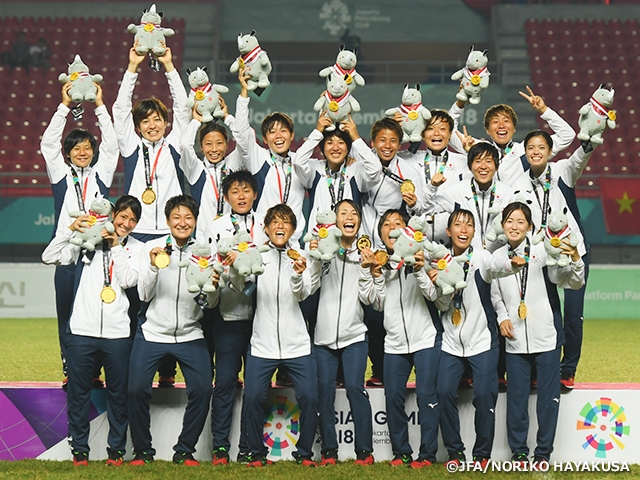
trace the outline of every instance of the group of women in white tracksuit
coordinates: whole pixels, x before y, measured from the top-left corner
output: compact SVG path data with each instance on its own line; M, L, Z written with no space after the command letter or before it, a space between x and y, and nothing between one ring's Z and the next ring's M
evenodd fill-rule
M202 324L219 343L217 382L213 395L214 463L228 463L229 435L234 390L243 355L246 359L241 449L266 464L262 434L264 400L271 367L284 364L297 387L302 426L296 459L310 466L317 412L322 436L322 465L334 464L338 457L334 410L336 382L340 363L354 420L356 462L366 465L374 462L371 407L364 385L368 354L374 362L373 376L384 382L388 423L395 465L430 466L436 459L439 429L451 462L466 460L456 403L459 380L468 369L473 377L476 439L471 457L480 463L491 458L498 384L499 335L506 337L509 441L515 461L527 456L527 400L531 370L537 371L539 435L534 460L550 460L558 410L560 382L560 349L565 341L556 286L577 290L584 286L586 249L573 189L594 148L586 142L568 159L548 164L549 159L573 140L573 130L532 92L526 97L556 133L553 138L540 130L530 133L522 144L513 143L516 114L506 105L489 108L484 125L493 142L477 142L455 130L463 107L458 101L449 112L436 110L423 135L427 150L399 152L404 118L379 120L371 131L373 150L363 142L351 117L334 134L325 130L332 122L323 114L303 146L295 153L288 150L293 137L293 121L279 112L264 121L262 133L269 148L261 148L249 123L249 97L242 70L235 118L225 110L224 122L237 141L237 150L226 155L227 130L216 123L202 127L197 112L186 109L186 94L169 55L162 58L173 102L173 131L165 137L168 115L156 98L131 105L141 59L133 48L113 111L113 126L99 95L96 111L103 137L97 164L91 134L69 135L61 154L59 146L70 102L63 87L63 101L43 137L42 146L56 201L57 231L42 260L60 266L56 281L60 330L72 334L62 342L64 358L75 359L69 373L69 425L75 462L88 459L88 396L93 374L86 366L104 362L109 387L109 460L122 464L127 422L127 397L137 465L153 460L149 422L150 380L161 359L170 353L181 362L189 395L184 428L176 446L177 463L194 462L195 444L204 424L211 388L212 342L207 351ZM258 292L248 296L226 287L199 300L216 311L203 310L188 293L177 263L191 254L192 240L178 244L164 204L182 195L182 179L186 179L198 204L179 203L201 221L187 220L197 239L221 240L245 229L257 245L269 240L265 215L275 205L287 204L298 221L289 245L297 250L303 230L314 231L318 215L333 209L337 221L317 228L341 230L340 250L329 260L311 260L318 241L312 241L304 254L309 259L304 272L281 246L264 253L265 273L254 281ZM393 252L393 229L409 234L408 215L422 217L426 239L450 243L449 255L460 258L467 287L444 295L438 281L439 264L419 252L413 264L382 259ZM88 207L98 191L107 196L119 152L124 159L126 195L114 212L115 233L107 233L94 253L70 243L70 237L101 217ZM532 233L546 226L547 212L565 209L579 246L563 247L572 259L568 267L547 267L544 246L532 244ZM421 438L417 459L413 458L404 406L406 382L415 367ZM226 177L244 169L253 177L248 208L235 212L223 190ZM509 242L503 246L486 238L498 217ZM130 333L128 289L140 323L134 342ZM153 261L161 250L169 255L170 265L160 271ZM202 162L193 149L197 134L207 161ZM385 352L374 359L371 346L376 342ZM303 214L303 200L309 193L309 218ZM310 158L316 146L323 152L323 160ZM364 232L369 239L361 245L358 239Z

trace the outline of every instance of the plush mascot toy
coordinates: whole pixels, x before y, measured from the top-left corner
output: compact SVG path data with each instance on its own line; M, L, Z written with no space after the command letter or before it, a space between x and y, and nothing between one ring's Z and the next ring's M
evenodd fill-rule
M202 116L202 123L212 122L215 119L224 117L224 112L219 104L219 94L229 93L229 89L222 85L210 84L208 75L206 74L206 66L201 68L199 66L195 71L187 70L188 80L191 90L187 102L187 107L192 108L197 105L196 111Z
M347 119L352 112L359 112L361 108L358 102L349 92L346 82L348 75L341 77L331 73L327 79L327 89L323 95L318 99L314 105L314 110L321 112L325 111L327 116L333 121L333 124L325 128L326 131L333 131L336 127L335 125Z
M114 233L114 226L109 217L113 207L110 201L99 194L92 202L88 212L89 218L87 222L90 226L83 231L85 232L74 231L69 241L72 244L80 246L89 251L94 251L96 246L102 243L103 239L101 235L103 229L110 233ZM74 211L69 214L73 218L77 218L85 214L83 211Z
M392 108L385 111L385 115L389 117L393 117L399 112L403 117L402 125L403 131L403 137L402 142L411 142L409 149L412 153L416 153L422 142L422 134L431 118L431 114L429 110L422 105L422 96L420 92L420 85L416 84L415 88L411 88L406 84L403 91L402 98L402 104L398 107Z
M246 67L246 74L252 76L247 82L249 91L254 91L259 97L270 82L267 76L271 73L272 67L266 51L262 50L255 35L255 29L248 35L239 34L237 39L238 47L241 56L234 61L230 68L230 73L237 73L241 67Z
M580 116L579 121L580 131L577 136L580 141L589 141L595 145L601 145L603 142L602 134L606 128L612 129L616 128L616 112L610 109L613 103L615 92L613 88L608 91L603 83L594 93L589 102L582 107L579 111Z
M191 251L191 255L188 259L184 260L179 263L180 268L186 268L186 277L188 284L188 292L193 293L203 292L207 293L215 291L216 287L212 284L211 276L214 270L214 260L211 254L211 247L209 243L200 243L196 242L192 247Z
M448 295L454 293L454 291L465 288L468 285L464 279L464 271L462 265L467 259L467 255L461 255L453 257L448 249L444 245L436 244L430 254L431 262L426 265L429 270L433 269L437 269L438 273L437 277L436 284L441 290L443 295Z
M563 239L568 239L570 245L574 247L578 245L578 238L571 230L568 225L568 220L566 215L567 209L566 207L561 211L552 211L549 207L549 213L547 217L547 226L541 230L533 237L532 242L534 245L539 243L544 240L545 251L547 252L547 257L546 266L552 266L557 265L560 267L565 267L569 265L571 260L569 256L563 253L561 247Z
M336 62L333 66L322 69L319 73L320 77L327 78L332 73L337 76L344 77L346 74L345 82L351 94L355 90L356 86L365 86L365 79L357 72L355 68L357 63L356 50L352 51L346 50L344 45L341 45L339 53L337 57Z
M460 81L461 88L456 96L457 99L464 102L468 101L472 104L479 104L481 100L480 94L488 88L490 73L487 68L488 61L487 50L481 52L474 50L474 46L472 45L464 68L459 70L452 75L451 79L455 81Z
M396 238L393 248L394 252L389 259L396 262L404 261L406 265L414 265L416 260L414 255L421 250L426 249L431 252L433 249L432 243L427 238L425 233L426 229L426 221L418 216L411 217L406 227L393 230L389 233L389 237Z
M331 260L335 254L339 252L341 245L342 232L336 225L336 214L331 210L318 212L316 216L316 225L311 232L307 232L304 238L305 243L314 240L318 240L318 245L317 249L309 251L309 256L317 260L321 260L327 262Z
M68 65L68 74L61 73L58 78L60 82L65 84L71 82L72 85L68 92L71 99L74 103L89 102L95 102L96 98L97 88L93 83L99 83L103 80L103 76L99 74L91 75L88 67L81 59L80 55L75 55L74 61Z
M139 55L145 55L150 52L157 57L162 57L166 52L166 37L175 35L174 29L161 27L161 21L163 16L163 12L156 12L156 7L154 3L148 11L143 11L140 25L131 24L127 26L127 31L135 34L134 43L137 41L136 52ZM160 66L156 58L152 58L150 64L152 69L156 71L160 71Z

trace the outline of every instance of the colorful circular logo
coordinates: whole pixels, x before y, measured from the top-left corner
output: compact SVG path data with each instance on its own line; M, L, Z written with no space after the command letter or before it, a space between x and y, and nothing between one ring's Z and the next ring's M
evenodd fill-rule
M590 403L585 404L580 413L581 419L577 421L577 430L581 431L585 429L586 441L582 444L583 449L594 448L596 458L606 458L607 452L616 448L624 449L625 445L622 441L623 435L630 435L630 426L624 424L627 420L624 408L620 406L608 398L602 397L596 401L594 406Z
M299 435L300 425L299 419L300 415L299 407L291 401L285 396L277 396L269 408L267 414L266 421L264 427L264 442L270 449L270 455L274 457L281 457L286 453L288 449L295 447Z

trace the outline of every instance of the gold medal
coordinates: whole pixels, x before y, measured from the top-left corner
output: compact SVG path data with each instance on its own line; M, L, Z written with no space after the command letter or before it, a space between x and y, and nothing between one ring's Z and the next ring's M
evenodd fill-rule
M419 231L415 231L413 236L414 240L418 242L422 242L424 237L423 233Z
M447 260L443 258L440 258L437 263L437 267L439 270L443 270L447 268Z
M244 68L245 67L245 63L242 57L238 57L238 64L240 69Z
M417 112L414 110L413 110L409 112L408 115L409 120L417 120L419 116L418 112Z
M318 231L318 236L323 239L328 237L328 229L324 227L321 227Z
M560 238L556 236L555 236L550 239L550 243L553 247L557 248L560 247L561 243L562 243Z
M247 250L248 248L249 247L247 242L242 242L238 244L238 248L237 246L239 252L243 252Z
M356 245L358 250L358 251L363 252L361 251L367 248L371 248L372 244L371 240L370 240L369 236L365 235L363 235L357 239Z
M471 81L472 85L477 86L480 84L481 80L481 79L480 75L472 75L471 77Z
M461 310L456 308L453 313L452 316L452 322L454 326L456 326L460 325L462 318Z
M411 180L407 179L408 180L404 180L400 186L400 192L403 193L415 193L415 186Z
M198 261L198 266L202 269L204 269L208 267L209 265L209 263L207 259L205 258L200 258Z
M91 226L92 226L97 223L97 219L94 215L90 215L88 219L87 218L87 223Z
M100 297L102 301L103 302L107 304L113 303L116 297L116 293L114 289L110 286L104 286L100 293Z
M74 81L78 79L79 75L79 73L77 72L73 72L70 76L70 81Z
M149 23L147 23L146 25L145 23L144 30L147 32L153 32L155 28L153 24Z
M614 121L615 121L617 117L616 116L616 112L613 110L609 110L607 114L609 120Z
M142 194L142 200L144 204L149 205L153 204L154 203L156 199L156 195L152 188L153 187L147 187Z
M346 84L349 85L352 83L353 79L353 78L351 74L347 74L345 81Z
M155 258L155 266L161 269L163 269L167 267L170 263L170 257L167 253L163 251L158 253Z
M338 102L334 101L330 101L328 106L329 110L333 112L337 112L339 108L339 106Z
M300 258L300 253L294 249L288 249L286 253L288 257L295 261L296 260Z
M527 309L526 305L524 301L521 301L518 308L518 317L523 320L527 317Z
M198 101L202 101L205 97L205 95L203 91L199 90L195 93L195 99Z
M377 250L374 254L377 263L381 266L383 266L387 264L389 259L389 256L387 252L383 250Z

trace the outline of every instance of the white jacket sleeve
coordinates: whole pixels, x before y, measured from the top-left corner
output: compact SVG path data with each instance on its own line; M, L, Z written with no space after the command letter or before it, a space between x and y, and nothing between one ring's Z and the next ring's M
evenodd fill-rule
M236 107L235 121L230 126L233 136L236 141L236 148L240 153L243 159L243 165L253 174L257 173L262 166L261 155L263 148L258 145L255 132L250 126L249 117L249 98L238 96Z
M292 273L291 278L290 284L294 295L298 302L302 301L309 297L311 293L311 276L308 267L301 273L303 274Z
M106 187L110 187L116 170L119 158L119 152L118 143L114 127L111 118L105 105L101 105L94 110L98 121L101 132L101 142L99 148L99 152L98 161L96 165L96 170Z
M378 277L373 277L371 274L369 269L360 267L358 284L360 301L366 305L370 305L377 311L383 311L386 294L386 284L384 274Z
M308 138L301 146L293 156L292 163L296 174L305 188L310 188L312 187L316 172L310 160L315 148L323 138L323 134L315 128L311 133Z
M322 283L322 261L309 258L307 268L310 272L310 279L311 285L310 294L312 295L321 287Z
M149 251L151 249L143 248L139 255L139 263L138 270L139 274L137 288L139 297L141 301L149 302L154 298L159 268L155 266L152 266L150 262Z
M497 316L497 322L499 326L504 320L510 320L510 316L503 298L502 293L499 282L492 282L491 287L491 299L493 307L496 312Z
M179 165L184 174L189 184L193 185L197 182L205 168L203 163L196 153L194 146L196 137L201 124L198 120L193 119L186 128L181 140L182 148L182 152Z
M581 259L577 262L571 261L567 267L560 267L556 266L548 267L548 271L549 279L560 288L566 289L579 290L585 283L585 266L583 260Z
M421 269L413 273L413 274L416 279L424 297L428 300L433 302L437 300L438 296L437 288L431 281L429 277L426 272L425 268L421 268Z
M172 126L171 131L167 137L167 141L181 152L181 139L187 126L190 122L192 118L191 110L187 106L187 94L177 69L169 73L165 73L168 83L173 103L172 109L173 113L172 118Z
M579 146L569 159L556 161L557 167L560 171L560 175L569 187L574 187L582 174L593 152L593 149L586 154L582 146Z
M361 192L365 193L371 190L380 182L382 174L382 165L377 156L367 145L361 138L353 142L351 150L356 160L362 167L357 170L358 175L357 181L360 188Z
M69 243L69 241L74 232L67 228L60 228L54 237L45 249L41 257L43 263L57 265L67 265L77 262L80 252L80 247Z
M139 258L137 254L130 255L125 248L119 245L111 248L111 255L113 263L113 275L117 280L119 285L123 287L124 289L131 288L137 285L138 279Z
M575 131L573 129L560 115L550 108L548 106L546 112L540 116L541 118L546 121L555 134L552 135L553 147L550 158L553 158L556 154L565 149L572 143L576 135Z
M40 149L44 158L49 180L51 184L55 184L65 177L67 172L66 163L61 149L63 132L66 125L66 118L70 110L64 104L59 104L43 134L40 145Z
M139 138L136 133L132 113L132 97L134 88L138 77L137 73L135 74L128 71L125 71L116 99L112 108L113 119L113 123L121 155L124 157L130 156L138 146Z

